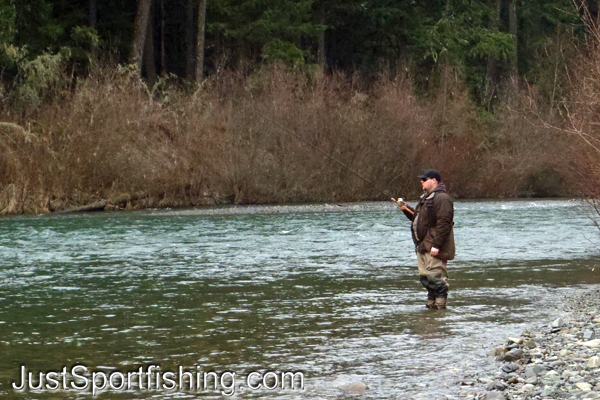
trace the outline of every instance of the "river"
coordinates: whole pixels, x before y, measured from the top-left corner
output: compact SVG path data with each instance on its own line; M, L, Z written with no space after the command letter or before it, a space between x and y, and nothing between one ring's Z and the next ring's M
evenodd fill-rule
M0 397L18 399L80 399L91 394L67 385L68 390L14 390L20 379L20 368L45 374L80 365L109 376L155 365L158 371L212 371L221 378L230 373L216 390L149 390L137 387L112 389L101 397L120 399L221 397L292 399L341 399L344 385L360 381L369 386L361 399L429 399L457 393L457 381L473 373L498 370L496 363L485 354L508 336L517 336L530 325L552 319L561 295L600 282L599 233L581 201L552 200L520 201L456 201L455 206L456 259L449 264L450 293L448 310L434 311L424 308L426 293L419 283L408 221L392 202L320 205L234 207L42 216L4 217L0 221ZM285 372L302 373L304 386L267 389ZM265 385L253 391L244 379L253 371L253 385ZM231 391L223 389L232 382L236 385Z

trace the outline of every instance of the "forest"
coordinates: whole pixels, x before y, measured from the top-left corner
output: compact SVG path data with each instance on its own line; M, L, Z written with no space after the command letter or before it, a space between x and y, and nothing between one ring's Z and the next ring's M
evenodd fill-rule
M600 175L600 35L598 28L600 1L543 0L362 0L0 0L0 214L33 214L66 210L97 204L110 209L136 209L150 207L184 207L221 204L258 204L386 200L390 194L414 200L421 190L416 175L425 168L437 168L454 198L582 197L594 200L600 197L598 182Z

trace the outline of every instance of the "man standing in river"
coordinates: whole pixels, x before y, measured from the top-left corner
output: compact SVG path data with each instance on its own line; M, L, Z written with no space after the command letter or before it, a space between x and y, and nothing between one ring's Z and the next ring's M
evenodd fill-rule
M421 284L427 289L428 293L426 307L432 309L446 309L449 286L447 282L448 275L446 267L448 260L453 260L455 253L455 247L453 231L453 219L454 209L452 200L446 192L446 187L441 181L440 173L435 170L428 170L419 176L424 192L415 209L400 200L398 204L399 209L412 221L411 230L416 249L420 279Z

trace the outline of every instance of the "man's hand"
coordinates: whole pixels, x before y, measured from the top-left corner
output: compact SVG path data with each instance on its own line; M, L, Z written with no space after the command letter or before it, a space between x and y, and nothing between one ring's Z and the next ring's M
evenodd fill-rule
M398 204L398 206L399 210L404 211L411 212L411 211L406 205L406 203L400 203L402 204Z
M431 256L436 257L439 253L439 249L434 247L431 247L431 251L430 252Z
M391 198L391 201L396 202L398 206L398 210L399 209L402 211L407 211L409 210L406 205L402 198L394 199L396 198Z

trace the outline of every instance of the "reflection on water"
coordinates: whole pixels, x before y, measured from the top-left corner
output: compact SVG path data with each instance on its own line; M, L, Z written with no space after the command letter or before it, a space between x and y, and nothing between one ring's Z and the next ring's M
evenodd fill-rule
M306 390L244 391L243 398L340 398L342 385L360 380L370 386L363 397L375 399L426 398L454 393L456 380L475 370L494 370L493 361L484 356L494 343L521 332L531 321L549 320L561 295L582 284L600 284L599 256L588 251L597 247L598 233L579 203L562 201L520 201L516 202L456 202L457 259L450 264L451 283L450 309L436 313L423 307L425 293L418 282L408 222L392 203L271 207L235 207L195 210L6 218L0 219L0 393L3 398L65 399L78 397L72 392L16 394L10 387L23 364L33 371L59 370L64 366L83 364L90 368L107 367L126 372L152 363L171 371L179 366L245 374L251 371L304 371ZM111 393L110 398L194 398L194 393L132 391Z

